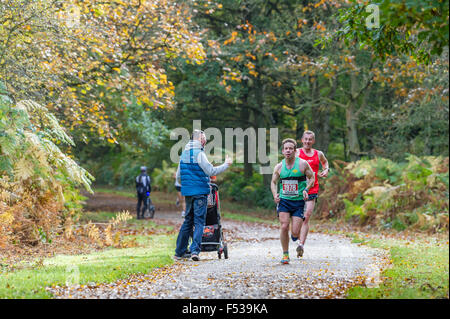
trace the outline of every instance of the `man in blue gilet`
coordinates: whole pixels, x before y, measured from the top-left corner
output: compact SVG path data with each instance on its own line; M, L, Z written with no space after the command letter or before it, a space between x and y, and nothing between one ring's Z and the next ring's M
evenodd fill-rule
M193 239L190 247L191 257L193 261L198 261L201 248L201 244L207 209L207 197L210 192L210 176L218 175L223 172L231 165L232 161L227 155L224 163L216 168L209 162L203 149L206 143L206 137L203 131L199 130L194 130L190 140L182 153L176 175L176 179L181 185L181 193L185 198L186 207L184 224L181 226L177 240L174 259L178 260L183 258L187 250L188 242L190 234L193 234Z

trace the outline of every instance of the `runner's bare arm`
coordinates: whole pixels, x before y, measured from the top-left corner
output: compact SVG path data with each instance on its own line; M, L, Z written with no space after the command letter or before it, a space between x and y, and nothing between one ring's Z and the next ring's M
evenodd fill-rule
M277 183L280 176L280 170L282 163L279 163L275 166L274 171L272 176L271 185L271 189L273 196L275 202L278 203L279 201L279 195L277 189Z
M328 161L325 156L323 152L319 151L318 150L319 159L322 165L323 169L318 175L320 177L327 177L329 172L329 166Z
M303 192L303 196L306 201L308 198L308 194L309 190L313 187L315 180L315 175L307 161L301 159L299 166L300 171L304 173L306 175L307 183L306 187Z

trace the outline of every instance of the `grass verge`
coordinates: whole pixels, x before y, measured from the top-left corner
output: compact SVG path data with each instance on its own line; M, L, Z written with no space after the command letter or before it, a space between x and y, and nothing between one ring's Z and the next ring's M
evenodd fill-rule
M120 189L110 188L103 186L99 187L95 187L94 189L94 193L98 193L96 192L103 193L117 195L132 198L136 198L136 192L130 188L131 189Z
M241 214L237 213L233 213L226 211L222 211L222 218L245 222L253 222L271 224L278 224L278 220L276 219L268 219L255 216Z
M403 240L388 238L365 238L355 235L351 235L353 242L365 244L374 248L380 248L388 250L391 257L392 267L385 269L381 275L384 282L375 288L357 287L351 288L348 292L348 298L353 299L426 299L449 298L449 248L448 241L432 239L430 240L419 239L414 241L410 240Z
M125 236L136 239L140 247L126 248L107 248L101 251L82 255L59 255L36 262L29 263L20 269L16 270L10 270L0 267L0 298L30 299L37 298L52 298L52 295L44 288L54 285L63 286L67 283L76 283L80 284L113 282L136 273L147 273L154 268L168 265L173 263L171 253L175 247L175 234L155 234L150 236ZM98 220L103 222L111 213L104 213L97 216ZM133 228L143 228L144 224L129 225Z

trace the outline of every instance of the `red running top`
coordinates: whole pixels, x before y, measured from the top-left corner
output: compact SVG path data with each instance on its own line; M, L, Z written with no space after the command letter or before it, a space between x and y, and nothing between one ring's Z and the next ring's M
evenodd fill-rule
M318 194L319 188L318 177L318 173L320 165L319 155L317 150L313 149L313 154L312 156L308 156L304 153L302 148L301 147L299 154L299 158L306 160L315 174L315 179L314 186L309 190L308 194Z

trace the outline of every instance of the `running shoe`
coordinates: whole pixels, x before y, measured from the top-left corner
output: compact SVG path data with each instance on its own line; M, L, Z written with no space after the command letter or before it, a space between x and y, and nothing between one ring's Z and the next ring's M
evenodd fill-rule
M191 258L191 253L188 251L186 252L181 256L175 255L174 254L173 259L177 261Z
M198 255L197 254L193 254L191 258L193 261L199 261L200 259Z
M289 264L290 260L288 255L283 255L283 257L281 261L281 264Z
M185 218L186 214L185 211L182 211L181 216L183 218Z
M190 257L191 259L191 253L190 252L186 252L183 254L183 258L189 259Z
M297 257L302 257L303 255L304 250L303 245L298 245L296 249L297 253Z

